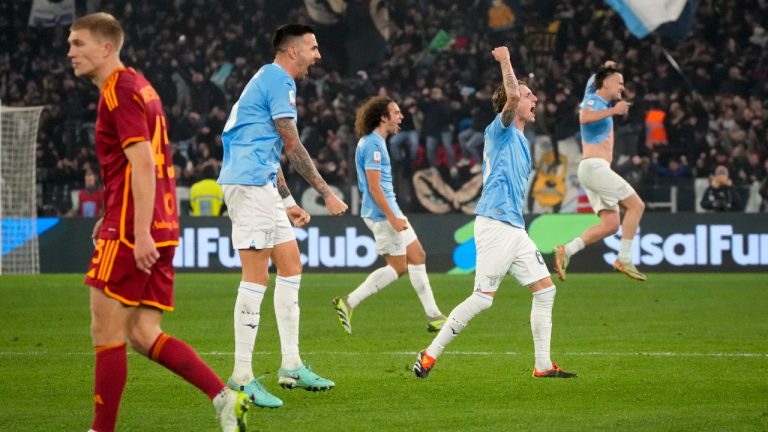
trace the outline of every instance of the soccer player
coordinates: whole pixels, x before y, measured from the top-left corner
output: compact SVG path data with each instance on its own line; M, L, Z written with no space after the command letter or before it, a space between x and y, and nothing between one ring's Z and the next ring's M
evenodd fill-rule
M617 232L620 222L620 208L626 210L621 227L622 237L618 256L613 265L614 269L635 280L646 281L646 276L638 270L632 261L632 243L643 213L645 205L633 188L620 176L610 168L613 155L614 137L612 116L617 115L626 115L631 104L621 99L624 88L623 76L615 67L614 62L606 62L590 80L587 86L580 113L583 159L579 164L578 177L587 194L591 206L600 219L599 223L587 229L579 236L564 245L554 247L555 269L560 280L564 281L566 277L566 269L572 256L587 246L595 243Z
M234 369L228 384L231 388L245 391L256 406L278 408L284 403L264 388L252 373L252 355L260 319L260 308L268 281L268 263L271 258L277 269L274 297L274 305L281 345L282 363L278 373L278 384L288 388L302 388L313 391L330 389L336 384L319 376L303 363L299 353L299 292L302 268L299 250L291 224L301 226L309 221L309 215L294 202L280 168L280 156L283 149L292 165L324 199L330 215L342 215L348 206L335 195L316 169L310 156L300 140L297 127L296 88L295 80L305 78L309 67L321 58L312 26L287 24L278 28L273 36L273 46L276 52L274 63L263 66L251 79L230 112L222 136L224 150L223 163L218 181L222 186L232 225L232 242L242 261L242 276L234 309L235 353Z
M446 319L436 304L428 278L425 264L426 254L414 231L397 204L392 181L392 169L385 139L390 135L398 133L403 116L397 103L388 97L376 96L367 100L357 113L355 127L360 138L355 154L358 184L362 197L361 217L374 234L377 252L385 257L387 265L372 272L361 285L345 297L337 297L333 301L341 326L350 335L352 331L351 320L353 309L368 297L376 293L408 272L411 283L420 299L427 317L427 331L440 331Z
M524 204L525 189L531 170L531 157L527 141L523 133L525 125L535 120L534 111L537 99L528 86L517 81L510 62L509 50L505 47L497 47L491 53L500 66L504 82L493 94L492 101L496 116L492 123L486 128L482 170L483 182L482 194L475 211L476 215L474 234L477 252L476 273L473 294L451 311L446 323L429 346L419 353L412 369L417 377L426 378L445 348L468 324L473 318L491 306L499 285L507 273L514 275L520 284L529 288L533 295L530 319L535 351L534 377L549 378L573 378L576 374L564 371L551 361L550 350L552 310L556 291L542 256L526 232L522 211Z
M95 411L91 431L114 432L120 403L127 376L126 341L138 352L174 372L208 395L214 403L223 431L245 431L245 412L248 406L247 395L230 390L190 346L163 332L160 326L163 312L173 310L174 252L178 242L178 220L174 173L167 140L166 120L158 94L141 74L123 65L119 56L124 37L122 27L114 17L105 13L96 13L79 18L70 28L68 55L76 75L88 78L100 89L95 136L96 151L105 185L104 195L106 206L104 216L97 221L93 230L95 248L85 281L90 286L91 332L96 354L94 393Z

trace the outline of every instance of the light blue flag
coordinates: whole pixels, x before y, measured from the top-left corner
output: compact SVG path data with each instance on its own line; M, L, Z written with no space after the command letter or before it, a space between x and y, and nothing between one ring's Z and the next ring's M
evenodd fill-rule
M606 3L612 8L621 16L630 32L638 38L644 38L658 27L666 22L675 21L679 18L688 0L606 0Z

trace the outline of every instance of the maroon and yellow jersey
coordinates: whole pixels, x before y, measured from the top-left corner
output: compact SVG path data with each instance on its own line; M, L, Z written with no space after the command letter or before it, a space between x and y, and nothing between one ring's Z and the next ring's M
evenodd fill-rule
M175 173L168 145L167 123L159 96L146 78L131 68L120 68L112 73L101 87L95 135L95 145L104 184L104 198L105 212L99 238L118 239L132 248L134 241L134 207L131 186L132 170L124 151L129 145L144 141L150 141L156 167L156 190L151 234L157 246L178 245L178 215L176 201Z

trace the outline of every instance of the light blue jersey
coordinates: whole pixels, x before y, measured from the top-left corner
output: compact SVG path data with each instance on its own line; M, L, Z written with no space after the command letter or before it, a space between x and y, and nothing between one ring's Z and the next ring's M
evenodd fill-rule
M485 140L483 156L483 188L481 197L475 210L475 214L487 217L511 224L516 227L525 228L523 212L526 187L531 170L531 158L527 140L522 131L511 125L505 128L501 122L500 113L485 130L484 136Z
M589 96L595 94L597 90L595 86L595 75L593 74L588 80L585 90L583 100L584 100Z
M402 216L402 212L396 202L392 179L392 168L385 140L375 131L359 139L356 149L355 157L358 187L362 196L361 217L377 221L383 221L387 218L374 201L369 189L365 170L376 170L381 172L381 186L391 209L396 216Z
M582 124L580 126L582 141L587 144L598 144L611 134L613 127L613 119L611 115L601 120L592 123ZM585 97L579 108L594 111L602 111L610 108L609 103L597 94L595 93Z
M283 68L273 63L264 66L254 75L244 89L239 99L232 108L222 134L223 150L223 161L218 183L257 186L262 186L275 181L280 162L280 156L284 144L274 125L274 119L291 118L297 121L296 96L296 85L294 81Z

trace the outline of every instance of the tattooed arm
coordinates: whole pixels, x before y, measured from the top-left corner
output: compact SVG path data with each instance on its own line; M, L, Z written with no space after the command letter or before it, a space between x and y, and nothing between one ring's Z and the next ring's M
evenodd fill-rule
M279 118L274 121L276 129L278 133L283 141L285 148L285 152L292 166L325 200L327 208L332 215L340 215L347 209L347 205L336 196L319 173L306 149L300 140L296 124L292 118Z
M282 167L279 167L277 175L277 188L280 195L283 199L290 197L291 193L288 187L282 171Z
M276 129L284 143L286 155L294 168L313 188L325 198L331 192L327 184L317 170L310 156L300 140L296 124L292 118L279 118L274 121Z
M511 65L509 51L507 47L497 47L492 52L495 60L499 62L502 74L504 87L506 92L506 103L502 110L501 117L502 124L507 127L511 124L514 117L516 108L521 96L520 95L519 86Z

